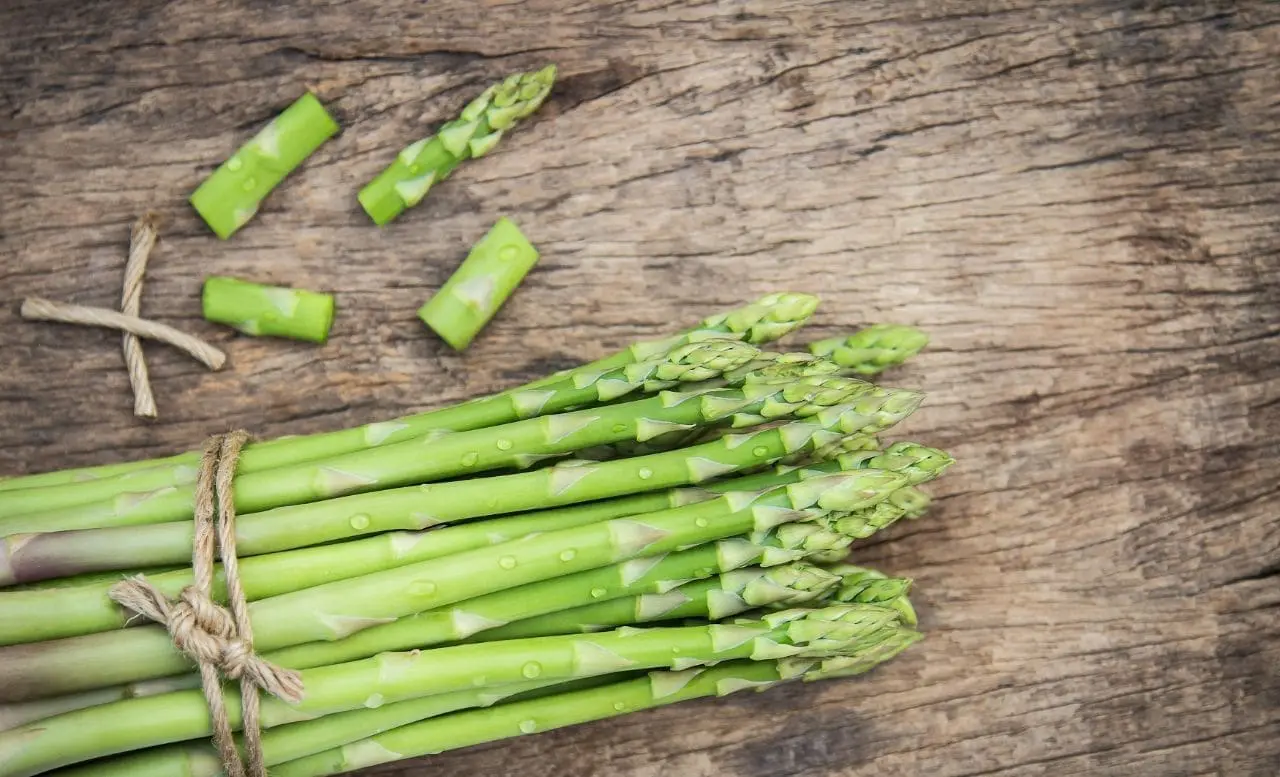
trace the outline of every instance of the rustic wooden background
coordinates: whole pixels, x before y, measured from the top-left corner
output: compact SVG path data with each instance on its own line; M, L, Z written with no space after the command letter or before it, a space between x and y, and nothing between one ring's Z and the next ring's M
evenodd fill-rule
M931 349L887 381L926 388L932 397L902 433L949 448L961 461L937 488L937 511L861 549L860 559L915 578L927 641L868 678L680 706L383 769L377 774L665 777L771 777L1023 775L1258 775L1280 774L1280 35L1280 6L1265 2L1117 0L594 2L360 0L321 2L7 0L0 12L0 475L174 452L236 425L267 436L344 427L472 396L585 360L775 289L817 291L825 299L809 334L824 337L881 319L917 324L933 334ZM354 193L405 144L446 118L491 79L553 60L563 75L547 107L485 159L467 165L416 209L380 231L359 211ZM162 417L135 421L117 333L19 320L24 295L115 306L131 221L147 208L167 219L142 298L143 314L206 336L229 351L229 367L214 374L161 345L146 346ZM257 219L228 243L215 240L184 201L203 176L309 85L337 112L345 130L275 192ZM545 253L541 264L467 354L453 354L413 316L478 236L501 214L513 216ZM199 319L200 280L213 273L336 291L341 314L325 347L237 337Z

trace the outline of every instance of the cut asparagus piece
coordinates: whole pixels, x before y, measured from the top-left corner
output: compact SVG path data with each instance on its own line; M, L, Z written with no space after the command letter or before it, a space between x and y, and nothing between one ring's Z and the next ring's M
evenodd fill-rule
M243 450L238 471L245 472L287 465L409 439L436 429L480 428L474 425L461 428L456 420L441 421L440 416L460 407L468 413L475 404L521 393L582 374L599 374L638 362L649 361L680 346L704 340L731 338L758 345L782 338L807 322L818 304L817 298L807 294L778 293L767 295L744 307L716 314L677 335L662 340L641 342L605 359L559 373L507 391L451 407L340 431L251 442ZM0 480L0 517L91 501L96 498L127 492L145 491L158 487L126 487L74 501L50 502L55 495L62 496L66 486L150 470L182 469L187 475L161 485L189 482L200 459L198 450L160 458L60 470ZM17 510L7 503L11 491L46 489L34 504Z
M285 438L246 446L236 469L240 475L287 466L295 456L299 462L321 460L329 457L377 448L448 431L469 431L612 401L640 392L652 393L688 382L703 382L715 375L750 362L759 351L751 345L728 339L716 339L678 346L651 359L587 376L577 375L554 381L535 391L518 391L486 397L433 411L338 432L299 438ZM191 453L191 459L62 487L0 493L0 521L6 516L48 511L110 499L136 501L169 488L193 483L200 455Z
M849 336L824 339L811 343L808 348L812 354L829 359L852 373L867 376L874 376L889 368L900 364L920 352L929 343L929 337L923 331L909 326L879 323L858 331Z
M308 91L277 116L200 184L190 198L190 203L219 238L228 239L255 215L261 203L274 188L327 140L338 132L339 127L317 98Z
M229 277L212 276L205 279L202 294L202 309L205 320L226 325L251 336L274 336L322 344L327 341L334 317L334 297L330 294L278 286L269 286Z
M761 620L693 627L624 629L588 635L559 636L447 647L408 653L385 653L371 659L302 671L305 698L293 704L271 697L262 699L260 724L267 728L362 707L397 702L478 687L501 686L533 680L576 679L651 668L689 668L736 660L815 659L855 655L903 628L895 610L877 605L843 605L813 610L794 609L766 615ZM24 777L90 759L210 735L209 716L202 693L194 690L118 702L66 713L0 734L0 777ZM226 709L233 728L240 726L240 707L236 694L228 694Z
M473 247L461 265L448 279L442 288L417 310L419 318L455 350L463 352L494 316L538 260L539 252L526 238L515 223L503 216Z
M762 492L731 492L692 505L551 532L253 602L248 606L256 647L260 653L308 642L337 640L407 615L446 606L490 593L637 558L650 557L795 521L811 521L833 511L846 512L874 506L907 482L902 474L865 469L851 473L821 474ZM189 671L191 662L176 650L163 627L151 625L33 645L14 645L0 650L0 701L9 702L82 691Z
M551 91L557 72L554 64L534 72L516 73L489 87L464 108L459 117L443 124L434 136L420 140L401 150L394 161L359 192L358 201L376 225L385 225L400 215L403 211L420 203L431 189L449 176L464 160L480 157L489 152L504 134L538 109Z

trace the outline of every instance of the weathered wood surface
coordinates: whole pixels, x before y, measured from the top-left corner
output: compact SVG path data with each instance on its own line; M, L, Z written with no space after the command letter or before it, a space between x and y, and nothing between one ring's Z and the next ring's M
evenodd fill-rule
M862 549L860 559L915 578L927 641L867 678L676 707L380 770L384 774L664 777L827 777L837 775L1276 775L1280 769L1280 115L1280 7L1263 2L943 1L649 3L474 2L6 2L0 10L0 398L0 473L9 474L177 451L235 425L266 436L338 428L514 384L781 287L821 292L825 301L810 331L825 337L877 319L917 323L932 332L933 347L890 381L927 387L932 397L903 432L953 450L961 462L938 488L937 512ZM540 116L386 230L371 227L353 195L403 144L446 117L491 78L550 59L561 65L562 82ZM23 295L115 306L131 220L150 207L167 218L143 296L143 314L200 333L228 349L231 366L216 375L159 345L146 346L162 417L155 424L134 420L118 334L18 320ZM254 223L226 244L213 238L184 203L197 181L308 84L336 109L346 130L276 192ZM499 214L515 216L545 253L542 263L467 355L453 355L414 318L414 311ZM337 291L341 314L327 347L234 337L199 320L199 284L212 272Z

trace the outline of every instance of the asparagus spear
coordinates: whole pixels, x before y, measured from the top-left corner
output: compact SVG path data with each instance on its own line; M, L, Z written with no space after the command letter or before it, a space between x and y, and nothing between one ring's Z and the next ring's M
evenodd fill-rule
M359 192L358 200L376 225L385 225L409 208L421 202L431 188L449 176L459 164L468 159L481 157L495 146L503 135L540 107L552 88L557 73L555 65L549 65L536 72L516 73L491 86L465 107L458 118L444 124L434 136L416 142L400 151L395 161Z
M517 388L445 408L340 431L288 437L249 443L242 454L237 471L246 472L288 465L410 439L436 429L480 428L476 426L461 426L457 419L442 419L442 413L472 413L471 406L501 396L508 397L582 374L598 374L639 362L650 361L678 347L710 339L734 339L757 345L780 339L806 323L819 303L814 295L775 292L740 308L715 314L676 335L659 340L640 342L604 359L570 370L566 370ZM174 456L61 470L0 480L0 493L21 490L48 489L43 498L63 493L63 486L145 471L177 469L187 474L168 483L190 482L201 458L198 450ZM14 509L0 497L0 516L77 503L73 501ZM150 490L128 485L82 501L107 495Z
M294 704L271 698L263 698L260 721L264 729L337 712L478 687L499 686L532 680L573 679L658 667L684 669L738 659L823 658L857 653L864 643L877 641L900 627L897 611L876 605L845 605L812 610L795 609L764 616L761 620L703 626L614 630L588 635L570 635L455 646L408 653L385 653L370 659L302 671L306 697ZM181 691L169 694L102 705L60 715L0 734L0 777L23 777L94 758L209 735L209 718L200 691ZM228 694L227 707L233 728L240 725L240 708L234 694Z
M705 697L721 697L744 690L762 691L794 678L795 662L769 662L733 661L709 668L674 672L655 672L645 678L629 680L598 688L503 704L485 710L461 712L416 723L278 765L273 770L274 777L316 777L345 773L395 761L602 720L647 709ZM888 635L864 651L871 657L860 659L861 672L893 656L879 645L894 638ZM213 777L217 771L193 771L190 777Z
M412 526L419 531L382 534L359 544L347 543L241 559L241 576L248 598L254 599L480 547L528 534L662 509L708 498L731 489L750 490L794 482L803 474L837 472L847 465L866 466L870 459L825 462L805 468L785 468L744 478L723 478L731 472L821 444L833 429L865 423L867 416L852 410L823 419L825 425L799 421L764 431L726 437L693 448L624 461L593 465L590 471L562 466L514 475L434 485L430 490L431 514L424 512L424 495L416 488L343 498L297 508L282 508L241 519L238 526L239 553L269 552L283 546L324 543L365 532L385 532ZM80 591L0 592L0 645L73 636L122 626L126 616L107 596L108 585ZM194 536L186 523L133 528L122 540L142 543L154 553L166 546L172 558L185 558ZM550 505L594 502L576 507L542 511L478 524L427 529L431 521L454 521L486 514L514 513ZM171 597L193 581L189 571L174 571L151 580ZM131 545L115 543L110 558L129 559ZM605 503L597 500L649 489L654 491ZM918 477L908 466L901 471L912 481ZM69 556L61 556L58 563L69 570ZM701 489L678 488L693 483L706 483ZM43 616L52 610L61 614L56 620ZM887 426L895 417L887 414L882 420ZM76 532L50 536L72 538Z
M237 468L237 475L280 469L288 464L283 455L297 450L299 462L321 460L344 454L370 450L449 431L471 431L618 399L639 392L652 393L688 382L697 382L749 362L758 351L748 344L726 338L677 346L648 360L592 375L593 381L577 374L548 384L535 391L518 391L493 396L389 422L295 440L287 439L246 446ZM113 499L125 506L194 482L199 454L192 462L160 466L74 485L0 493L0 518L34 512L44 515L61 508ZM50 526L27 520L39 530Z
M539 252L526 238L515 223L503 216L473 247L461 265L448 279L442 288L420 307L417 316L455 350L463 351L486 324L491 320L539 258Z
M637 558L651 556L796 521L813 520L833 510L853 511L877 504L906 482L904 475L876 470L815 476L761 492L729 492L716 498L677 508L551 532L253 602L248 606L256 646L260 653L312 641L337 640L406 615L442 607L489 593ZM30 645L14 645L0 650L0 701L15 701L80 691L187 671L191 663L174 648L166 631L160 626L142 626L125 630Z
M847 378L817 378L808 380L747 382L743 386L688 394L666 391L648 398L546 416L423 440L412 440L314 462L236 476L235 503L238 513L250 513L350 494L425 483L525 465L541 459L567 455L581 449L627 439L644 440L668 431L730 421L736 426L748 426L787 416L806 417L859 396L876 393L874 384ZM118 498L47 512L0 519L0 535L150 524L190 519L195 487L186 485L127 500ZM16 578L15 583L38 578ZM10 565L17 554L10 553Z
M222 239L227 239L254 216L262 200L290 173L327 140L338 132L339 127L316 97L308 92L270 122L199 185L190 198L191 204L215 233Z
M647 593L551 611L475 634L468 642L482 642L597 631L624 625L695 618L718 620L756 608L774 604L789 607L811 604L838 585L840 577L810 564L798 562L771 568L750 567L727 571L711 578L693 580L667 591Z
M809 350L812 354L830 359L853 373L865 376L874 376L888 368L902 363L922 350L929 342L928 335L918 329L908 326L879 323L858 331L849 336L824 339L810 343Z
M227 325L246 334L284 337L322 344L327 341L334 316L334 297L330 294L278 286L269 286L229 277L212 276L205 279L202 291L202 312L206 320Z

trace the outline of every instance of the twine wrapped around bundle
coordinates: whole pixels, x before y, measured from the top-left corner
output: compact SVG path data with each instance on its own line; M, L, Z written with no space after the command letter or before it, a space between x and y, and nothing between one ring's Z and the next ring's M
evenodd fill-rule
M196 522L192 561L195 584L186 587L174 602L139 575L114 585L109 595L119 604L167 627L176 648L198 664L204 693L210 712L213 737L228 777L266 777L259 722L259 688L290 703L301 700L304 688L299 673L272 665L255 654L246 597L241 584L235 547L235 511L233 481L239 456L248 436L243 430L209 438L204 448L195 494L194 517ZM234 740L222 690L222 677L239 681L242 701L243 760ZM224 608L212 599L215 559L221 554L229 606Z

